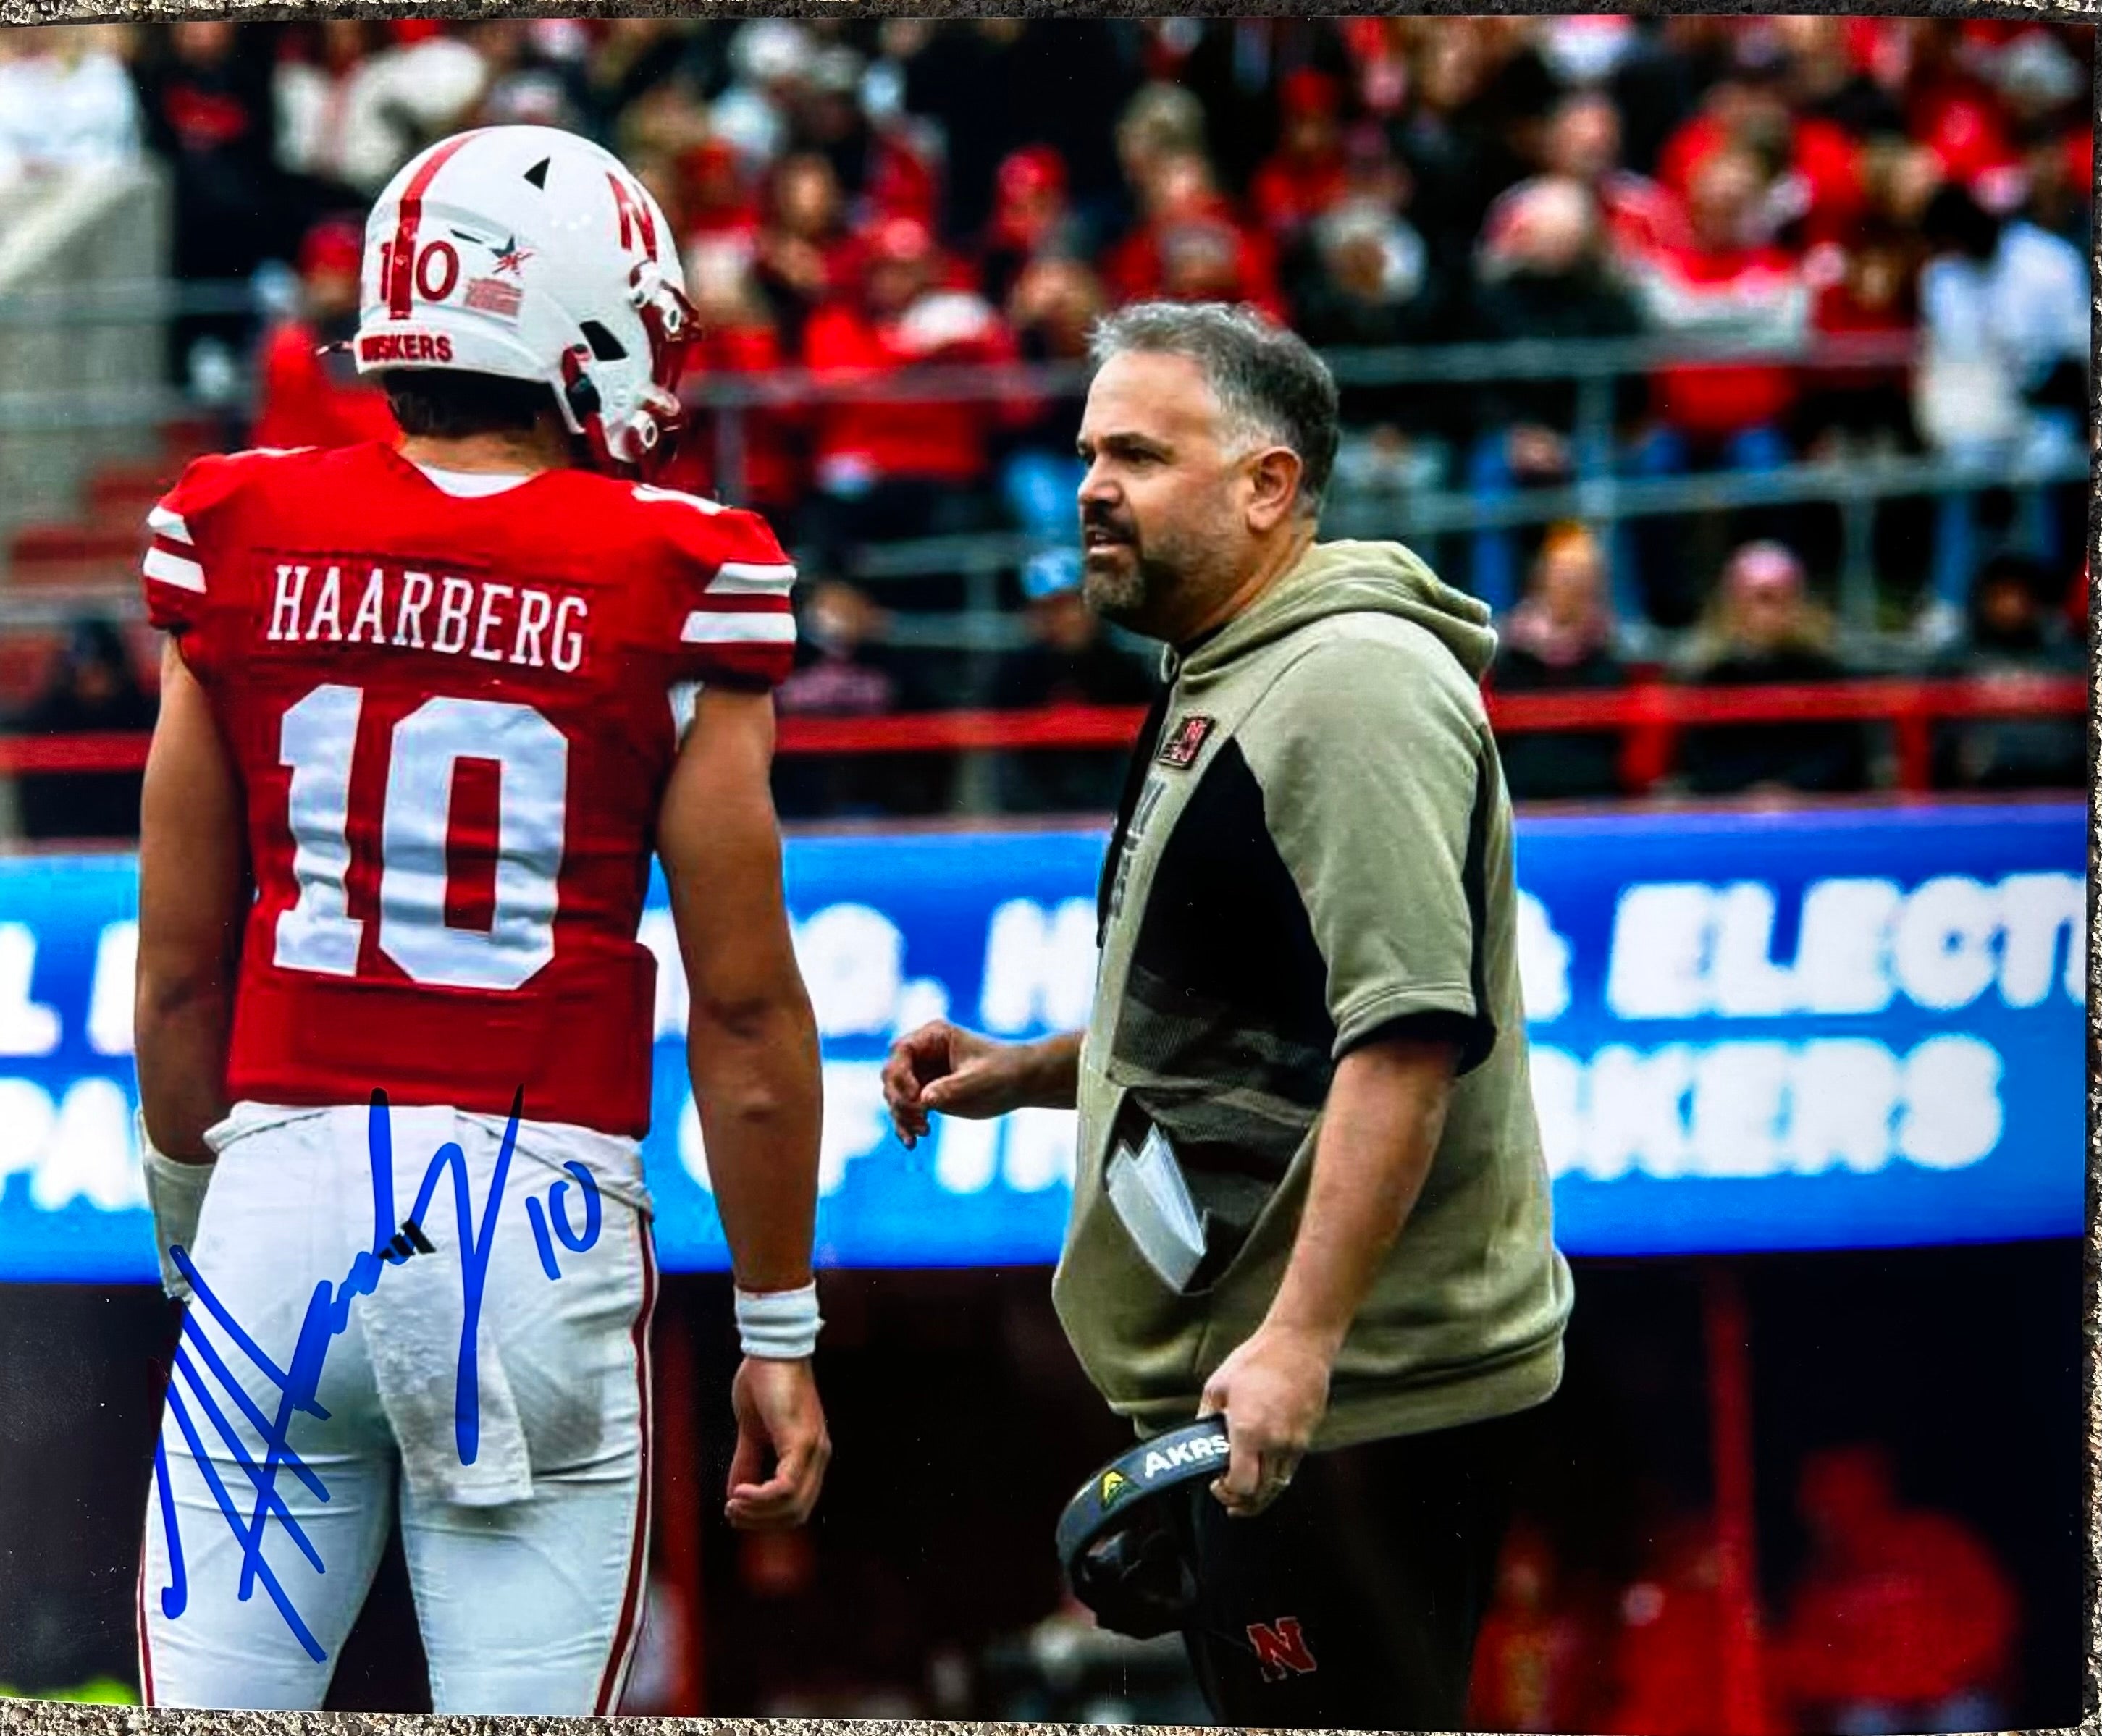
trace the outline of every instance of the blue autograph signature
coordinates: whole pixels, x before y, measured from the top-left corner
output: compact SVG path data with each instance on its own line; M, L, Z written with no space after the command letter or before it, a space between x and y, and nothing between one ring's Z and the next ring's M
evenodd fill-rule
M474 1464L479 1447L478 1322L495 1227L517 1138L523 1091L514 1096L485 1206L477 1216L462 1147L449 1140L435 1152L406 1219L394 1216L392 1145L386 1095L374 1091L367 1126L375 1231L372 1249L358 1254L339 1284L320 1281L309 1300L288 1369L280 1369L215 1295L181 1247L171 1256L202 1308L279 1393L275 1418L267 1417L198 1326L195 1309L187 1309L173 1362L202 1413L253 1487L253 1504L244 1515L215 1468L179 1384L171 1378L165 1402L225 1521L242 1546L239 1599L248 1601L259 1579L302 1645L317 1663L326 1658L262 1552L266 1523L273 1517L317 1574L326 1568L277 1488L280 1472L290 1472L318 1503L330 1499L325 1484L288 1444L290 1420L299 1412L326 1421L330 1413L315 1398L330 1344L348 1324L352 1301L374 1291L386 1267L436 1250L422 1229L441 1180L450 1171L460 1243L463 1308L455 1402L456 1446L462 1464ZM536 1195L525 1204L543 1270L551 1281L562 1277L550 1236L572 1252L583 1253L597 1241L602 1220L598 1189L588 1169L572 1160L563 1166L582 1190L584 1225L573 1229L565 1203L568 1182L555 1182L544 1209ZM164 1444L156 1442L155 1480L168 1548L171 1583L160 1592L163 1616L177 1619L188 1605L187 1579ZM213 1393L214 1380L243 1413L265 1448L259 1464L246 1450Z

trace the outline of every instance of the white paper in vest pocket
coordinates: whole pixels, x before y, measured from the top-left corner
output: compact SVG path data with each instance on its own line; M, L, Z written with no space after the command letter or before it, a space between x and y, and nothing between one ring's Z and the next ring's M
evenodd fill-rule
M1119 1145L1106 1170L1106 1184L1111 1202L1146 1259L1165 1282L1179 1292L1186 1285L1205 1254L1205 1242L1202 1226L1181 1170L1163 1133L1154 1127L1136 1155L1127 1145Z

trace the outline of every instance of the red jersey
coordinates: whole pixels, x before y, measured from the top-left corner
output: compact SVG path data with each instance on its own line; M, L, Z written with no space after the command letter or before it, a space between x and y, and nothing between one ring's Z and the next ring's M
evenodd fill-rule
M279 326L264 341L259 360L259 407L252 436L259 446L346 445L368 440L392 441L399 433L384 391L364 381L338 379L316 349L319 335L300 321Z
M357 1104L383 1087L393 1101L503 1114L522 1086L525 1117L639 1138L649 1127L655 963L636 939L659 806L699 684L769 688L787 673L793 650L792 568L763 520L698 498L569 469L519 479L428 475L384 444L257 452L198 458L153 512L144 584L153 622L174 634L210 699L244 787L255 897L245 932L226 1085L232 1099L295 1105Z

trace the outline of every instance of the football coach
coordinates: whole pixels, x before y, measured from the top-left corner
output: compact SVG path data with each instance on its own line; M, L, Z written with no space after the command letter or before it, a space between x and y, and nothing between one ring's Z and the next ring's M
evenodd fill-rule
M884 1070L889 1113L908 1145L927 1134L930 1113L982 1118L1033 1105L1079 1109L1075 1203L1053 1291L1062 1325L1092 1382L1145 1435L1223 1413L1231 1452L1222 1477L1191 1485L1183 1534L1197 1592L1184 1637L1214 1716L1232 1725L1461 1728L1473 1647L1539 1407L1559 1386L1572 1279L1551 1237L1550 1190L1531 1093L1517 954L1510 808L1478 683L1496 644L1485 606L1446 586L1398 543L1318 541L1319 503L1338 444L1337 387L1305 343L1239 308L1147 303L1102 322L1080 440L1085 594L1102 616L1163 643L1164 689L1136 746L1099 888L1098 981L1086 1032L1008 1044L938 1021L899 1040Z

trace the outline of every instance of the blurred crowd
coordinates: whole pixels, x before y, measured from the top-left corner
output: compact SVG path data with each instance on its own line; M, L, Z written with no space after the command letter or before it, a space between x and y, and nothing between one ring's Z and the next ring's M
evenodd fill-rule
M1347 385L1337 494L1395 500L1386 533L1408 536L1408 488L1464 489L1485 506L1585 475L1647 478L1892 453L1945 458L1980 485L1877 520L1878 568L1907 574L1899 613L1919 660L2022 673L2070 667L2085 622L2079 488L1990 488L2031 461L2079 459L2087 414L2093 29L2020 19L1683 16L1451 18L319 20L12 30L0 38L0 181L150 151L172 169L177 277L255 281L276 319L201 312L176 323L170 365L197 392L242 395L256 444L350 441L388 428L384 403L318 346L354 324L362 211L397 166L429 140L467 124L530 122L582 131L633 164L675 223L706 330L698 377L760 376L798 365L833 379L898 379L942 364L1076 361L1099 312L1143 296L1251 301L1326 348L1582 339L1894 339L1843 369L1763 359L1623 374L1598 415L1571 378L1459 386ZM1025 393L943 398L779 403L740 412L731 441L704 419L674 481L734 491L780 523L805 569L805 665L783 708L849 715L965 701L1126 702L1148 677L1069 596L1078 400ZM1722 682L1843 675L1820 593L1837 563L1829 513L1785 508L1532 532L1483 528L1439 546L1440 569L1491 604L1506 631L1496 681L1509 688L1614 685L1675 631L1685 671ZM1040 556L1001 578L999 602L1028 619L1031 646L997 669L904 651L898 615L985 603L942 577L850 589L858 551L894 538L1018 530ZM1849 789L1878 781L1873 743L1812 727L1701 733L1681 766L1691 789ZM1936 751L1946 780L1989 786L2082 780L2078 735L2050 726L1949 732ZM1514 744L1519 794L1599 795L1620 788L1612 741L1562 737ZM1114 764L1031 757L1002 784L1013 806L1099 805L1114 796ZM827 772L803 794L820 809L939 806L933 770L870 790Z
M2020 1606L2011 1574L1980 1534L1962 1518L1906 1502L1882 1448L1856 1442L1810 1453L1798 1467L1794 1508L1808 1551L1770 1614L1756 1618L1758 1728L1864 1736L1877 1732L1981 1730L2005 1725L2016 1702ZM1692 1736L1735 1725L1724 1700L1730 1611L1713 1521L1689 1512L1657 1523L1634 1577L1624 1585L1565 1566L1546 1531L1527 1523L1514 1531L1501 1565L1494 1601L1478 1645L1470 1725L1489 1731L1594 1730L1635 1736Z

